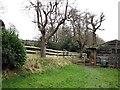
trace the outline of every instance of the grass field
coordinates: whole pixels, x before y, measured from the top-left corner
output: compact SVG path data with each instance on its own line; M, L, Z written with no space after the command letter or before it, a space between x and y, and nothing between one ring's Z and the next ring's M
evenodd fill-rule
M97 68L88 67L73 65L70 65L56 69L43 73L31 74L23 72L18 75L14 76L7 80L3 80L3 84L2 82L3 88L118 88L118 73L117 69L107 68L101 68L97 67Z

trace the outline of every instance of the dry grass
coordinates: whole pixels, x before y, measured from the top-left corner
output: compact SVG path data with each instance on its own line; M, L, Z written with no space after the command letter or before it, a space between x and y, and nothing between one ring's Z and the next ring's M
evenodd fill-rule
M40 57L36 54L27 54L27 59L24 65L23 66L24 70L25 68L26 70L31 72L32 73L37 73L42 72L42 68L40 62L39 64L39 59Z
M39 54L27 54L27 59L24 66L23 65L23 69L24 69L32 73L41 73L45 71L57 68L62 67L66 65L68 65L72 63L67 59L69 58L63 58L62 56L56 57L58 56L48 56L45 58L41 58Z
M52 62L57 66L60 67L71 64L70 60L67 58L65 58L61 56L57 57L56 55L56 57L54 56L52 57L48 57L46 58L51 58Z

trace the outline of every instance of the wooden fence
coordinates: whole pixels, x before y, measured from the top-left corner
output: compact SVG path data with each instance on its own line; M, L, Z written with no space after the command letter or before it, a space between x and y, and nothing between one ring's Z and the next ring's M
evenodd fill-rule
M46 49L46 55L50 55L59 56L75 56L80 55L76 52L70 52L65 50L63 51L50 49ZM25 46L26 50L28 54L33 54L40 53L41 49L41 48L33 46Z

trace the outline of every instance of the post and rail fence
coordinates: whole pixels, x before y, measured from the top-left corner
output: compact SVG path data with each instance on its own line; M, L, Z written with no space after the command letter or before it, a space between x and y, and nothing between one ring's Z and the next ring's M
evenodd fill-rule
M76 52L71 52L64 50L63 51L59 50L47 49L46 50L46 55L50 55L59 56L78 56L80 54ZM41 48L33 46L25 46L27 54L28 53L29 54L33 54L40 53Z

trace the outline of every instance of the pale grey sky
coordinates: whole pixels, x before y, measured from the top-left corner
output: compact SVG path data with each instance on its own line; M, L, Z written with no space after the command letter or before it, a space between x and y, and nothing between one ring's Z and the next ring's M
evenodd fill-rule
M106 41L109 41L114 39L118 39L118 1L120 0L76 0L75 6L80 10L83 11L87 9L89 11L94 13L98 15L100 15L101 12L104 12L105 16L105 20L106 19L102 24L102 27L100 27L106 29L103 31L97 31L97 34ZM24 5L26 5L26 3L30 0L0 0L0 3L2 3L2 5L6 7L5 13L0 15L0 17L5 23L8 28L9 22L10 22L14 24L19 32L19 37L23 39L33 39L38 33L37 28L34 23L31 22L32 18L28 13L23 10ZM71 3L73 1L75 0L69 0L70 2Z

